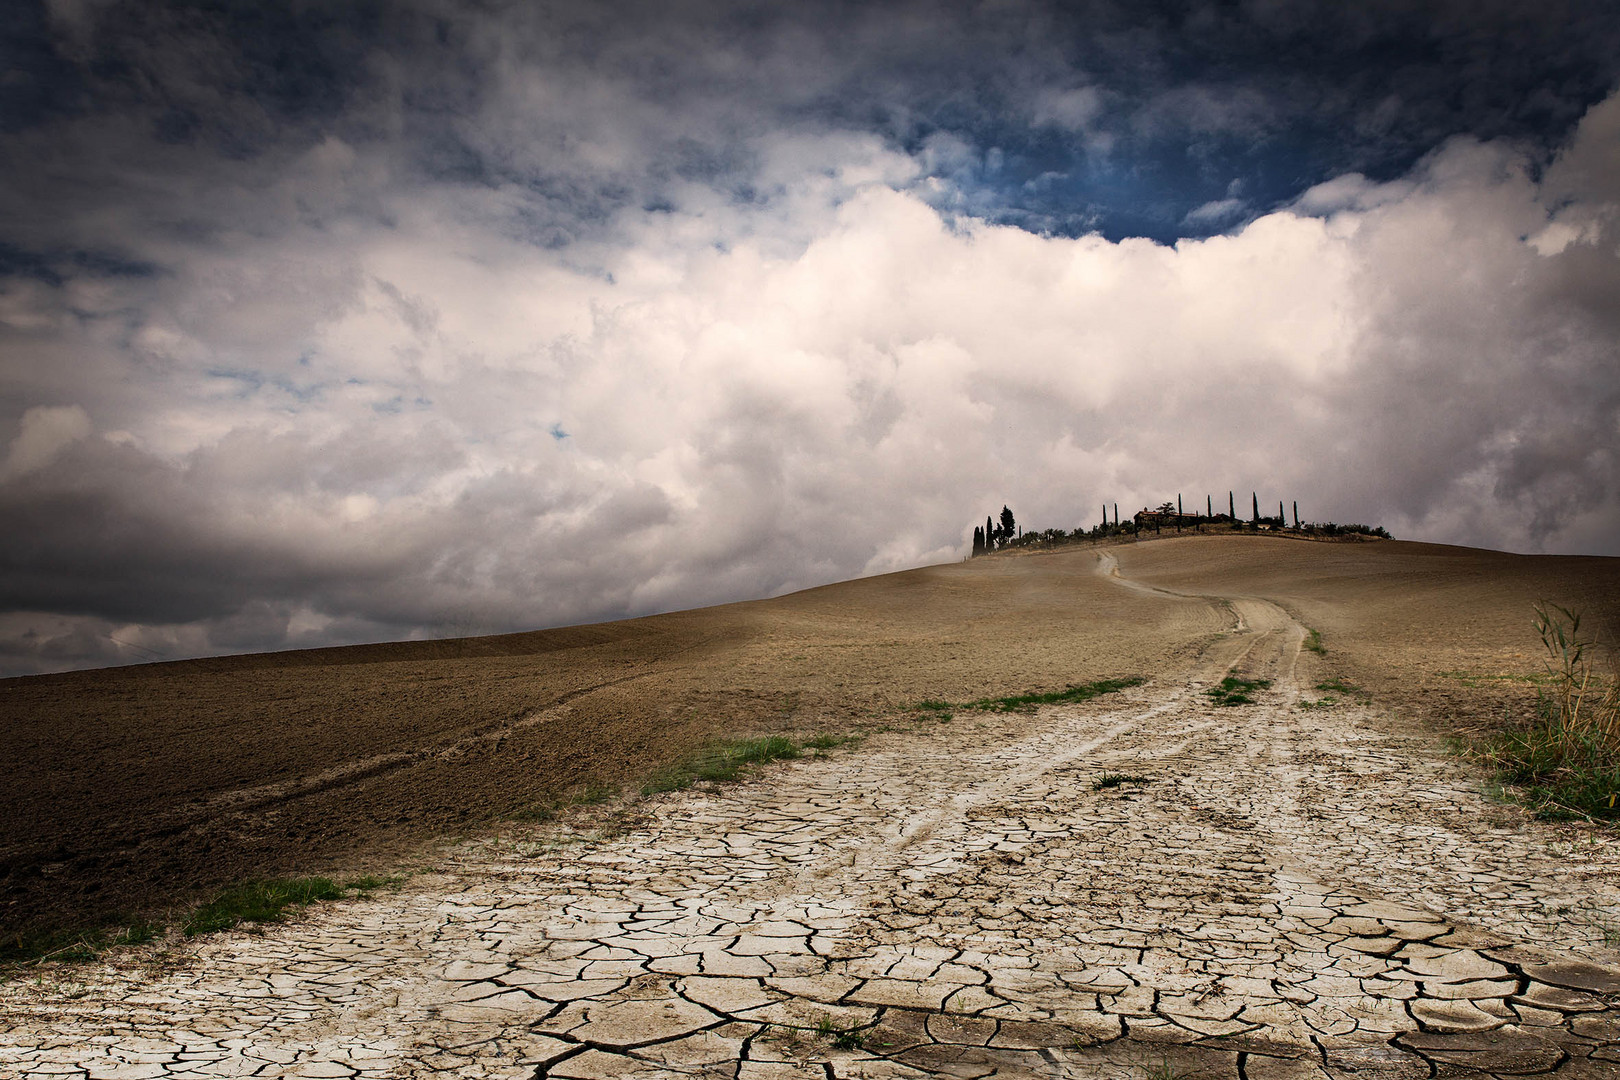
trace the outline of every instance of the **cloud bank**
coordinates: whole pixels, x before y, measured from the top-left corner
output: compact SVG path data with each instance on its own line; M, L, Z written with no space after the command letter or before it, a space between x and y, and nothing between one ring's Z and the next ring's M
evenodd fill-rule
M476 83L396 72L371 51L365 80L272 108L275 89L224 95L219 51L198 40L163 111L169 142L105 109L30 121L7 135L9 272L0 279L0 666L10 673L208 653L570 624L757 596L964 556L974 523L1007 502L1030 527L1090 525L1104 499L1127 508L1230 490L1298 501L1305 517L1382 522L1399 536L1512 549L1620 554L1620 149L1620 96L1592 107L1551 155L1522 139L1452 136L1396 176L1336 173L1262 212L1230 183L1180 212L1230 229L1174 240L1038 231L986 209L995 158L959 131L910 140L842 121L820 92L905 65L815 68L765 114L735 104L761 63L698 40L712 93L687 69L667 96L699 106L676 117L635 71L683 49L593 35L585 18L542 62L506 53L533 38L462 24L486 62ZM1027 123L1109 154L1107 88L1029 88ZM53 34L92 50L93 32L59 6ZM770 65L786 65L804 40L787 24ZM1178 112L1231 126L1236 112ZM419 96L382 92L394 76Z

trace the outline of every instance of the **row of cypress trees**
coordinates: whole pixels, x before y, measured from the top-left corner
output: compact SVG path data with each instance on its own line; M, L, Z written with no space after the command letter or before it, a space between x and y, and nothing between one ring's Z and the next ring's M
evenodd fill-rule
M984 526L974 528L972 554L976 556L1007 547L1022 535L1012 511L1004 505L998 518L987 517ZM1263 524L1286 527L1287 517L1283 501L1279 501L1276 518L1262 518L1259 510L1258 495L1255 491L1252 495L1252 515L1249 524L1256 526ZM1113 504L1113 522L1109 522L1109 504L1104 502L1102 524L1091 529L1091 535L1108 535L1118 531L1126 531L1121 528L1117 503ZM1235 514L1235 492L1229 491L1228 515L1218 516L1213 511L1212 496L1206 496L1206 514L1203 519L1213 522L1225 520L1237 524L1242 524ZM1174 505L1167 503L1161 505L1160 512L1174 512L1178 519L1184 516L1179 494ZM1293 504L1294 528L1301 528L1297 499ZM1379 528L1378 534L1387 535Z
M1005 504L999 516L999 524L988 516L983 527L975 527L972 554L976 556L1006 546L1020 535L1013 513Z

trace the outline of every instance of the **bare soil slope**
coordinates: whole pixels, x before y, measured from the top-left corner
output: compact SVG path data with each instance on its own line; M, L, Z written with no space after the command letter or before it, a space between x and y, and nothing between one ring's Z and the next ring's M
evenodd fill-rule
M1365 688L1373 698L1440 732L1473 732L1526 714L1533 708L1535 679L1543 670L1544 652L1532 625L1534 604L1545 600L1583 613L1583 628L1613 647L1620 629L1620 558L1535 556L1411 542L1316 543L1284 538L1224 535L1168 539L1114 548L1125 577L1167 589L1261 597L1276 602L1321 634L1325 650L1318 670Z
M11 767L0 797L0 933L39 930L175 903L244 878L381 865L432 837L467 832L589 786L630 783L719 736L835 731L889 722L923 699L960 701L1182 667L1232 624L1231 612L1211 600L1120 588L1099 576L1096 550L1083 546L1050 554L999 556L833 585L775 599L605 624L490 638L367 646L153 665L0 681L0 755ZM1328 650L1319 672L1353 680L1415 719L1453 726L1523 706L1538 659L1528 616L1536 598L1576 604L1613 627L1620 612L1620 560L1515 556L1407 543L1319 544L1268 537L1182 537L1111 548L1127 577L1169 590L1268 597L1322 632Z
M379 865L430 837L464 832L587 787L632 782L715 737L787 732L806 734L877 723L924 699L962 700L1151 672L1178 659L1219 629L1225 616L1206 602L1123 593L1096 576L1090 550L1057 557L986 559L848 582L774 599L592 626L456 641L407 643L223 658L0 681L0 758L10 765L0 796L0 933L68 926L179 901L246 878Z

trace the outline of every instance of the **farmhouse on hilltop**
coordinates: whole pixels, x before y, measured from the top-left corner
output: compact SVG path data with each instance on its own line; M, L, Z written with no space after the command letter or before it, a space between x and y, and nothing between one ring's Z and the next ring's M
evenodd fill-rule
M1204 515L1184 513L1174 509L1149 509L1145 507L1133 515L1133 521L1138 531L1168 527L1195 526L1210 522L1211 518Z

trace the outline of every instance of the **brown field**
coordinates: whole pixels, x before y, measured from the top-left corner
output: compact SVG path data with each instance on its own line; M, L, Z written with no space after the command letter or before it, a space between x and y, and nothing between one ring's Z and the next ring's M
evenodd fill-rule
M0 753L10 765L0 804L0 929L11 935L179 904L227 883L260 876L384 869L435 837L465 834L587 789L633 784L675 758L719 737L849 731L903 721L919 700L967 700L1184 666L1232 622L1219 603L1121 587L1098 574L1096 550L1086 545L1047 554L1012 554L844 583L779 598L599 625L478 639L368 646L215 659L0 681ZM1323 635L1322 671L1348 680L1440 735L1526 709L1540 661L1529 610L1541 598L1581 608L1604 633L1620 625L1620 559L1522 556L1402 542L1312 543L1276 537L1190 536L1111 548L1127 577L1161 588L1274 599Z

